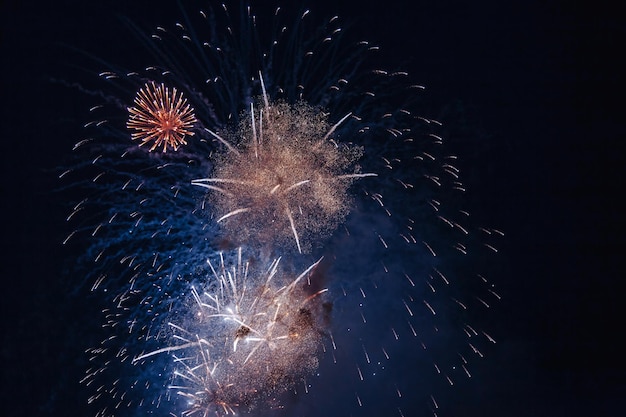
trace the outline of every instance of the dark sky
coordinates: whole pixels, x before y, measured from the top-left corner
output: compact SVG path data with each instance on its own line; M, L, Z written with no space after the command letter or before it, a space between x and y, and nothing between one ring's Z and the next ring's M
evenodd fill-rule
M462 125L450 140L464 158L460 163L471 189L472 211L507 233L501 246L497 280L504 299L492 326L499 344L480 377L480 397L474 401L472 415L535 416L615 416L626 407L626 360L624 354L623 252L626 245L623 202L626 124L623 118L625 11L597 3L584 7L572 1L474 1L324 1L310 6L354 21L357 29L381 45L388 63L408 69L415 81L428 87L425 94L433 112ZM3 281L2 404L4 416L72 416L84 411L84 396L73 379L84 358L73 343L77 331L63 302L73 287L61 275L67 256L59 244L64 234L64 212L50 191L58 185L53 170L79 136L85 110L50 79L61 77L67 67L63 44L100 52L114 58L116 45L124 41L118 16L125 15L149 27L170 21L168 15L176 6L157 7L160 2L111 1L106 7L70 0L54 2L2 2L2 124L2 211L4 221L0 269Z

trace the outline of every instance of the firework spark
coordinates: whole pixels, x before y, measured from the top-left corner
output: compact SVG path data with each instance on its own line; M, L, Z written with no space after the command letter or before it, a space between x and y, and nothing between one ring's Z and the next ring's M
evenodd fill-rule
M142 354L133 360L137 363L157 354L171 353L177 368L174 372L174 381L170 387L190 404L183 415L234 414L236 409L253 408L261 398L274 399L302 380L318 366L317 355L320 351L324 329L324 304L321 297L328 289L314 289L311 279L321 259L311 265L297 277L291 278L279 268L280 258L273 260L265 271L251 270L249 262L243 262L241 247L237 253L237 262L227 269L222 252L217 269L208 261L212 274L200 290L191 287L188 314L174 313L175 322L168 323L172 333L168 340L172 345Z
M231 240L260 242L263 246L286 247L287 239L292 239L299 253L310 248L310 240L317 240L333 231L349 212L351 199L347 190L355 179L377 175L373 173L361 173L357 163L362 154L361 147L335 141L333 135L337 127L351 115L347 115L330 127L322 110L301 102L295 105L283 103L270 103L264 89L263 102L257 110L252 105L249 113L237 131L227 135L234 141L244 137L246 142L235 146L218 134L211 132L214 137L226 147L226 151L216 157L216 167L211 178L196 179L191 183L211 190L209 197L218 218L217 223L224 223Z
M163 84L157 85L153 81L146 84L137 94L134 100L135 107L129 107L129 119L127 125L128 129L137 131L131 135L132 139L140 141L140 146L153 142L150 152L161 146L164 153L169 146L176 151L178 147L187 143L184 137L195 135L191 130L196 122L193 109L187 102L183 95L174 88L171 90Z

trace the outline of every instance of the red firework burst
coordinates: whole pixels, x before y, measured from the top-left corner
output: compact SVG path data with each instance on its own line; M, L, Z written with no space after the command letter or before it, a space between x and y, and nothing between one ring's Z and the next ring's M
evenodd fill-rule
M194 134L191 130L196 121L193 108L189 105L183 95L174 88L170 90L163 84L157 85L153 82L148 82L138 93L134 100L135 106L129 108L129 119L126 127L137 132L131 134L131 139L141 141L139 147L152 142L151 152L162 145L164 153L170 146L175 152L180 145L186 144L185 136Z

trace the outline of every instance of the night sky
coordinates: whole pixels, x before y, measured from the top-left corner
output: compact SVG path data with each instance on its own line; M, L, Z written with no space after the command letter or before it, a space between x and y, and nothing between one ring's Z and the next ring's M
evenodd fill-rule
M498 343L474 376L473 397L459 416L618 416L626 409L626 362L624 351L623 253L626 246L623 203L626 126L624 119L624 44L626 25L624 10L595 3L585 8L570 1L479 2L443 1L338 1L309 2L312 9L338 14L355 25L353 29L379 44L389 65L405 68L416 82L425 86L425 111L444 120L451 131L446 143L460 156L472 214L505 232L491 275L504 299L488 325ZM2 2L2 90L2 210L3 218L1 275L3 280L2 325L2 416L85 416L87 390L78 384L86 363L80 339L86 322L72 317L96 313L90 298L73 299L73 278L63 274L72 256L60 244L66 234L66 209L53 190L59 186L55 170L78 139L88 111L75 92L55 82L73 73L70 47L86 50L124 62L115 49L126 40L120 15L149 27L171 23L176 4L159 5L165 1L109 2L106 6L71 0L52 2Z

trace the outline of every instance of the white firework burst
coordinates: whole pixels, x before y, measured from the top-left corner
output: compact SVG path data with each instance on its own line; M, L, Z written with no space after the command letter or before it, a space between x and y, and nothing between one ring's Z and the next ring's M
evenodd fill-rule
M328 289L315 289L311 279L321 259L295 277L281 270L280 259L275 259L265 268L257 266L250 270L250 261L242 261L241 247L231 268L227 268L221 252L217 269L207 260L213 275L201 284L202 288L191 287L188 300L183 301L186 307L171 313L171 320L168 324L172 334L164 341L170 345L140 355L132 361L138 364L155 355L171 354L174 364L173 381L169 388L182 397L186 405L183 415L234 414L238 410L253 408L262 400L278 404L280 396L295 385L305 380L318 366L318 355L321 350L327 322L322 296Z

